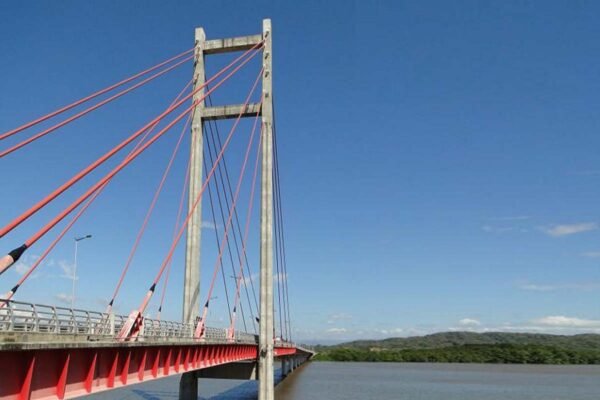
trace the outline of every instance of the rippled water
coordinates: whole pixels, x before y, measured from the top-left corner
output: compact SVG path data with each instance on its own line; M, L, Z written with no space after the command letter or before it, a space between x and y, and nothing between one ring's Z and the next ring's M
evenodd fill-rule
M276 387L277 400L323 399L332 400L345 399L450 400L600 400L600 366L550 366L516 365L368 363L345 363L313 362L301 367ZM173 377L87 397L94 400L107 399L143 399L147 400L176 399L178 394L178 377ZM257 383L253 382L201 379L199 399L225 400L242 399L256 399Z

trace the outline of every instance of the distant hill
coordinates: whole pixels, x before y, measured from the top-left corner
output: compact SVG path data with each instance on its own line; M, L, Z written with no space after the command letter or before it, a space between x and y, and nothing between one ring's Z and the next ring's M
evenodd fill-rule
M361 340L329 346L317 346L316 361L360 361L383 362L432 362L455 363L499 363L522 364L600 364L600 334L582 334L573 336L540 334L492 332L484 333L462 332L444 332L425 336L402 338L392 338L381 340Z
M501 344L549 346L572 350L600 350L600 334L558 335L526 333L488 332L484 333L463 332L444 332L429 335L401 338L391 338L380 340L360 340L329 346L318 346L322 348L345 348L379 350L429 349L444 348L466 345L484 345Z

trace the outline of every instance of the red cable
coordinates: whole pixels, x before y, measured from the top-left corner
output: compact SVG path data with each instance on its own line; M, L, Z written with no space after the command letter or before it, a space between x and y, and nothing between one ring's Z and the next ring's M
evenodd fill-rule
M119 280L109 303L109 307L112 307L114 301L118 293L123 282L124 278L127 273L149 221L152 214L169 172L172 166L187 129L190 122L192 113L190 112L186 121L181 131L181 133L166 167L164 171L160 182L156 190L152 200L136 238L134 244L131 249L127 260L124 266Z
M217 89L244 65L252 58L248 58L225 77L182 113L178 116L157 134L150 139L130 156L123 161L103 178L93 186L62 212L27 241L24 244L29 247L61 220L77 206L93 193L103 182L109 180L151 145L175 124L185 116L211 93ZM186 99L184 97L180 102Z
M19 132L44 121L52 117L69 110L79 105L129 82L137 78L155 70L195 50L192 48L150 68L140 72L130 77L85 97L70 104L34 120L0 135L0 141Z
M246 54L263 43L261 42L243 54L212 77L202 85L169 108L121 143L77 174L18 217L0 230L0 238L1 238L43 207L81 179L90 172L140 135L153 124L160 121L168 114L178 107L186 100L202 89L227 70ZM244 65L254 57L258 52L254 52L217 84L219 86L228 79ZM203 95L202 100L217 87L213 87L207 93Z
M189 157L188 160L184 182L180 197L179 205L176 220L175 218L175 223L172 238L175 239L177 233L177 229L180 224L181 214L182 214L185 198L187 192L187 188L189 184L191 164L191 157ZM168 264L165 279L163 283L161 299L160 302L157 315L157 319L160 320L160 316L162 311L163 306L171 269L172 265L172 258Z
M233 215L239 195L251 148L255 134L258 117L258 113L254 123L245 155L240 174L237 184L236 189L231 205L228 217L224 231L224 235L220 243L218 256L207 296L207 300L204 306L203 313L200 322L199 331L202 335L206 319L209 303L211 297L218 272L222 264L222 258L226 240L228 236L229 228L231 225Z
M33 236L25 242L25 246L29 247L38 240L76 207L88 197L100 186L105 182L109 180L138 156L174 125L186 115L202 101L209 93L217 88L231 76L231 72L227 77L222 80L217 84L208 92L203 97L196 101L182 113L179 115L164 128L156 134L130 156L123 161L103 178L94 185L68 207L52 220ZM234 69L233 73L237 71ZM242 63L238 68L242 66Z
M134 324L141 318L155 290L156 284L160 279L167 265L173 256L175 250L185 228L199 203L202 198L202 195L208 184L229 143L231 140L244 111L241 111L231 128L227 138L223 145L219 154L214 163L192 205L175 239L172 243L167 256L163 262L150 288L146 294L139 308L130 314L129 318L125 323L118 336L119 340L129 338L135 328ZM245 101L243 109L246 109L252 95L262 75L262 68L256 79L252 88Z
M41 263L70 229L80 217L89 207L101 193L110 181L108 181L97 190L64 228L60 233L46 249L43 253L32 265L11 290L4 296L6 300L10 300L18 289ZM130 155L139 148L139 147L158 124L158 122L149 129L147 131L126 157ZM193 82L192 79L180 92L172 103L173 105L183 94ZM3 302L0 306L1 307L7 304Z
M48 134L77 119L128 93L174 69L175 68L192 59L194 56L192 55L165 69L147 78L128 88L123 90L104 100L70 117L65 120L50 127L32 136L1 152L0 153L0 159L7 155Z
M245 253L250 223L251 215L253 207L253 203L258 172L258 168L261 152L262 134L259 138L252 182L247 216L245 225L243 241L242 242L242 253ZM243 276L243 267L244 263L240 257L240 263L239 272L240 280L238 278L234 303L232 320L229 332L231 338L235 335L233 335L235 324L236 310L240 296L241 280ZM256 117L255 124L258 119L258 112Z

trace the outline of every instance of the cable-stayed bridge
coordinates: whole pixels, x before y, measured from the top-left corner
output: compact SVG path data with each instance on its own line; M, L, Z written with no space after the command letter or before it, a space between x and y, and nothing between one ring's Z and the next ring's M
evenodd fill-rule
M60 399L71 398L181 373L180 399L197 399L199 378L259 379L259 399L272 399L274 382L273 359L281 358L284 376L313 355L312 351L294 342L290 311L287 266L272 83L272 24L267 18L259 35L207 40L203 28L196 29L193 47L69 104L0 134L0 164L8 163L35 142L39 146L61 135L61 128L185 65L193 64L193 76L160 113L41 198L35 199L17 215L2 217L0 232L1 244L12 250L0 259L0 283L9 289L0 300L0 399ZM127 258L120 261L121 267L104 310L92 310L36 304L19 297L19 292L83 215L94 214L93 203L102 202L102 192L164 136L178 135L152 197L143 205L145 216L138 224ZM139 297L139 306L126 316L115 312L125 279L134 279L129 270L144 238L177 157L187 157L187 169L180 185L179 201L171 203L175 215L173 229L162 238L170 247L156 265L149 265L156 273ZM215 265L206 269L207 293L200 292L202 207L209 209L215 235ZM211 95L241 73L253 75L242 104L213 105ZM185 252L183 294L166 294L177 248ZM6 274L31 248L48 243L15 283ZM211 327L210 311L221 288L225 303L227 327ZM181 322L161 319L164 302L183 295ZM204 64L210 55L230 53L231 61L209 77ZM242 136L238 175L227 164L235 137ZM67 205L38 225L40 211L66 197ZM28 232L24 243L10 243L17 228ZM249 132L239 133L242 119L250 119ZM226 134L222 135L218 127L223 120L231 120ZM84 186L93 173L105 170L90 186ZM148 316L152 300L158 305L155 319ZM253 265L251 247L258 246L258 259ZM233 281L228 283L226 265L230 264ZM259 233L253 243L251 231L255 225ZM188 138L189 152L181 149ZM253 276L252 267L258 265L258 273Z

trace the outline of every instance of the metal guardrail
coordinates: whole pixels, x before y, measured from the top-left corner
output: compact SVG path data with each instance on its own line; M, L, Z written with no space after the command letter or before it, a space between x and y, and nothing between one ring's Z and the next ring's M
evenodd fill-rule
M0 333L11 332L20 333L39 333L63 335L76 335L97 336L108 340L112 339L116 340L116 336L127 320L128 316L76 309L21 302L11 300L7 301L0 300ZM138 340L159 340L182 339L193 340L195 326L191 324L145 318ZM206 327L204 342L229 343L227 336L227 329ZM243 332L235 332L235 343L258 344L258 336ZM293 343L281 341L275 343L280 347L294 347Z
M303 344L299 343L301 344L295 344L295 347L302 349L304 349L310 351L314 353L315 351L315 346L311 345Z

